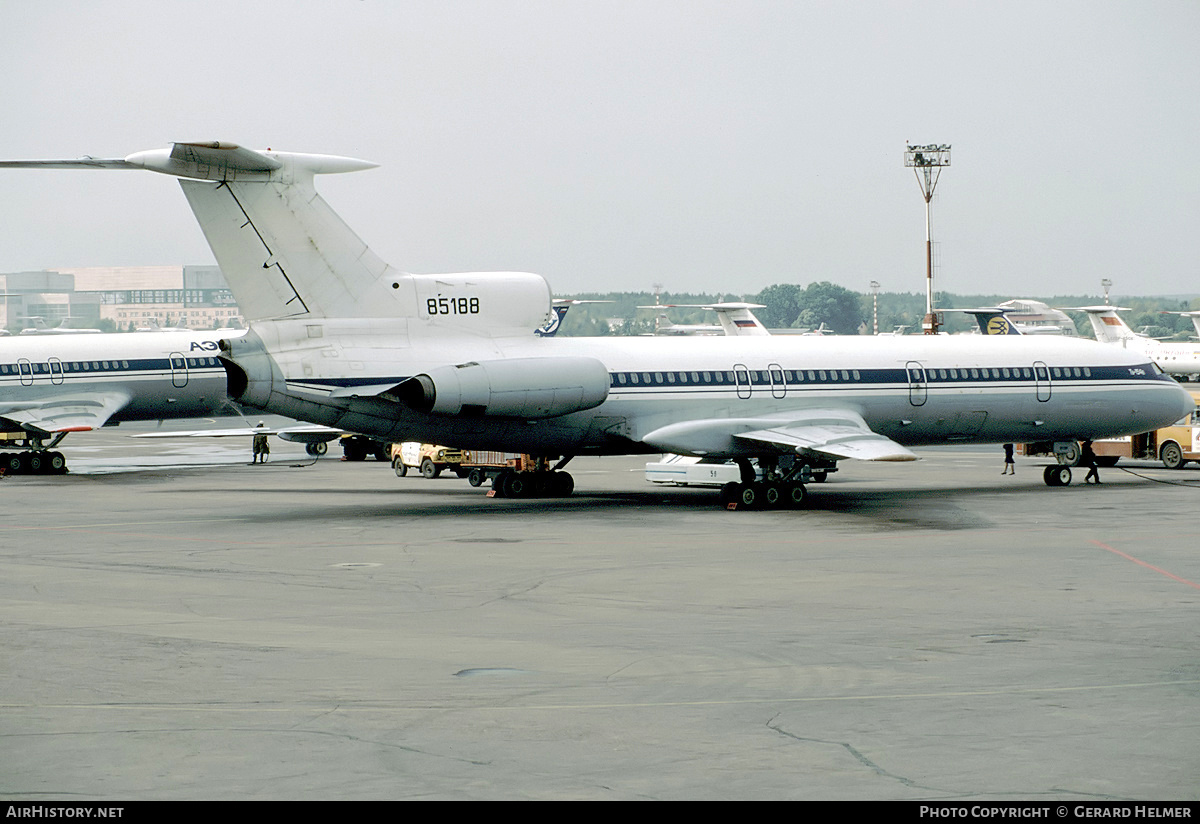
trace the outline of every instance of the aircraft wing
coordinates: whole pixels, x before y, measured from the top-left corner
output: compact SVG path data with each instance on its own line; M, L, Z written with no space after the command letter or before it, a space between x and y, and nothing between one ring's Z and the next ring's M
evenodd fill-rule
M919 459L914 453L890 439L871 431L857 414L851 413L842 417L792 421L734 435L739 439L790 447L796 451L810 451L836 459L853 459L879 461L907 461Z
M781 452L812 452L834 460L853 459L880 461L909 461L919 459L914 453L886 437L872 431L858 413L848 408L822 408L801 410L758 418L738 418L691 421L672 424L651 432L641 440L666 452L705 455L736 455L754 451L756 445L769 444Z
M130 436L137 438L204 437L246 437L258 434L275 435L286 441L302 443L321 443L330 441L348 433L344 430L316 424L301 424L292 426L276 427L260 427L248 426L220 429L172 431L164 432L146 433Z
M103 427L110 418L131 400L128 392L111 390L82 393L72 396L55 397L44 401L33 400L16 403L0 403L0 416L26 429L53 433L90 430Z

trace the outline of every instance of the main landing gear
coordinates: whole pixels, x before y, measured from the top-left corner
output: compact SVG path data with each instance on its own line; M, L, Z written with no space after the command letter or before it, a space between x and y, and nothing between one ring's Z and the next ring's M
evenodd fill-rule
M0 462L0 467L7 475L40 475L67 474L67 469L65 458L61 452L46 450L31 450L18 453L4 453Z
M27 431L6 431L0 434L0 442L6 449L0 453L0 475L47 475L66 474L68 471L65 458L61 452L54 451L55 447L63 440L67 433L63 432L57 433L50 442L46 443L46 435ZM24 447L24 451L14 452L6 450Z
M527 455L522 455L509 461L509 466L499 472L492 480L492 488L487 497L523 498L569 497L574 489L573 477L560 469L574 456L567 456L550 468L551 458ZM477 484L473 471L469 479L473 487L482 482L482 474Z
M730 482L721 487L719 500L722 507L729 510L795 509L804 507L807 499L806 482L825 482L829 472L836 471L836 464L831 463L817 467L801 462L793 457L781 459L777 456L759 457L758 462L761 478L749 459L737 459L741 477L740 482Z
M791 482L758 481L749 483L729 482L722 487L720 493L720 503L724 509L747 509L751 510L768 509L801 508L805 503L807 496L806 487L801 483Z

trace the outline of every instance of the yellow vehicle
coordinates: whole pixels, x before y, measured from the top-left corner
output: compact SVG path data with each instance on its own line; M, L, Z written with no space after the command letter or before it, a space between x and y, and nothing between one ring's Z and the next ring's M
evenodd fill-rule
M393 467L398 477L404 477L410 469L419 470L422 476L427 479L437 478L444 469L451 469L460 477L465 477L465 471L461 467L463 453L458 449L439 445L414 442L405 442L390 445L390 453Z
M1093 442L1093 450L1097 457L1097 464L1101 466L1115 466L1121 458L1145 460L1161 460L1164 466L1171 469L1181 468L1189 461L1200 461L1200 389L1189 392L1198 406L1189 415L1169 426L1148 432L1125 437L1097 440ZM1080 445L1072 443L1056 452L1053 444L1046 443L1020 444L1020 453L1028 456L1053 455L1061 465L1077 466L1081 453Z

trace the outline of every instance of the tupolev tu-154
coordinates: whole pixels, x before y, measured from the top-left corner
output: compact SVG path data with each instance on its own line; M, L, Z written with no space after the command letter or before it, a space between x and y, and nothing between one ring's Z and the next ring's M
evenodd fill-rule
M542 276L519 272L413 274L394 269L375 255L315 191L314 175L368 169L377 164L346 157L252 150L229 143L180 143L115 159L5 161L0 167L148 170L177 177L249 326L247 334L220 342L230 397L268 412L389 440L415 440L537 455L535 472L509 472L498 480L496 492L514 497L570 494L574 482L562 468L573 456L665 452L736 460L743 478L722 488L722 504L742 508L801 505L808 477L843 460L915 461L909 447L933 444L1087 440L1142 432L1174 422L1193 407L1188 394L1143 355L1089 341L1018 336L808 337L769 336L584 338L540 337L532 333L550 320L552 293ZM754 458L764 479L755 481Z

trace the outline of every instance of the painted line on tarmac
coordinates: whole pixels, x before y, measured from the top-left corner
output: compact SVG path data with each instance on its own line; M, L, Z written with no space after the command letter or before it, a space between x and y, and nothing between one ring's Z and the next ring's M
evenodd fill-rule
M1200 585L1155 566L1114 548L1094 539L1089 539L1089 541L1099 547L1135 563L1188 586L1200 590Z

